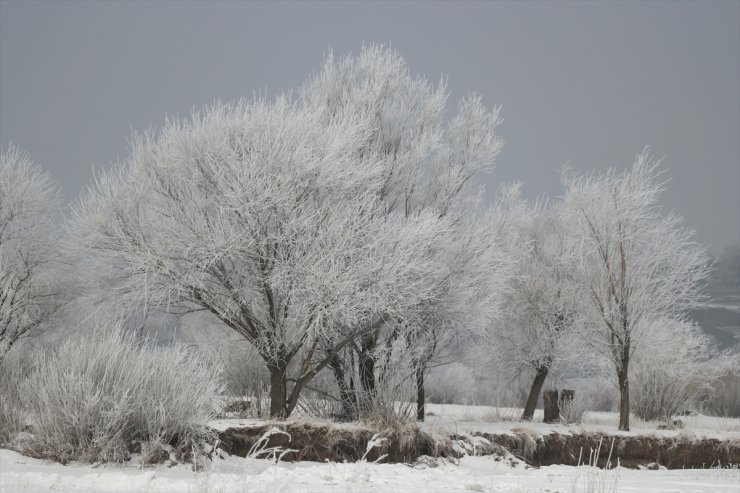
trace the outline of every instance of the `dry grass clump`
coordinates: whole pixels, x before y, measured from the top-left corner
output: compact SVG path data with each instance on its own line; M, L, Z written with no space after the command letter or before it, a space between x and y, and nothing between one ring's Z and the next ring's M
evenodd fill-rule
M562 400L560 406L560 419L562 424L581 424L584 416L593 406L593 402L590 396L582 393L578 393L571 399Z
M200 352L183 347L156 347L118 329L71 337L53 352L36 351L31 358L35 369L22 385L21 400L23 409L29 413L32 424L32 438L25 451L31 455L66 462L73 460L88 462L127 460L135 447L150 443L172 445L182 460L187 460L194 446L215 436L205 425L214 416L222 383L219 369Z

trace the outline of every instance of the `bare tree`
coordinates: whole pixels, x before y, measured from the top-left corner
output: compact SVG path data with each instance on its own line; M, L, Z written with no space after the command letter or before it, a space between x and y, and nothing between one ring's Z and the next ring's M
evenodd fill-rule
M584 291L583 298L588 300L593 314L593 328L617 375L620 397L619 430L629 430L629 364L640 341L640 328L659 318L683 321L688 310L702 302L700 281L706 276L708 268L704 247L692 241L693 232L681 226L682 220L676 213L663 214L658 201L664 186L659 180L658 162L649 157L647 150L638 155L632 168L622 173L612 170L604 175L579 176L565 175L564 216L568 226L569 246L581 259L573 271Z
M54 214L58 212L58 196L50 177L36 166L27 155L13 145L4 151L0 150L0 361L19 339L41 325L55 309L54 295L49 267L55 251L56 231Z
M363 156L360 150L367 147L373 127L360 115L349 114L328 122L321 111L280 96L275 102L260 100L215 106L186 120L170 121L159 134L135 138L130 161L99 177L94 188L75 209L69 247L85 252L89 301L96 303L106 298L130 310L143 306L157 306L172 312L205 311L247 339L262 357L271 377L271 416L286 417L295 409L301 390L348 345L387 320L413 321L419 305L433 299L440 257L437 252L450 230L450 222L430 212L420 211L405 215L385 213L385 205L376 199L384 183L383 169L372 154Z

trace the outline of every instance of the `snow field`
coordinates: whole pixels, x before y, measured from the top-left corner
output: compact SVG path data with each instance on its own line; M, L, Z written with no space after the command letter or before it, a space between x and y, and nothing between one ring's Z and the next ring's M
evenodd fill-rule
M9 450L0 450L0 490L4 493L37 493L54 491L87 493L130 492L172 493L303 492L376 492L383 493L412 492L443 492L466 491L483 492L552 493L617 491L622 492L667 492L736 493L740 486L740 469L678 470L642 470L618 469L607 471L588 467L552 466L535 469L520 464L512 467L491 457L464 457L457 465L448 462L435 467L420 465L357 463L280 463L275 465L269 461L229 457L215 462L207 471L193 472L185 466L143 468L135 466L106 465L98 467L74 464L67 466L25 457Z

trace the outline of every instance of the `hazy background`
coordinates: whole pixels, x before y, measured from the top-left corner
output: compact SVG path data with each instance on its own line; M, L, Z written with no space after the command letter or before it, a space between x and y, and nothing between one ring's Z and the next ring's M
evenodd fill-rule
M363 42L388 42L407 59L413 71L436 79L447 74L454 101L469 91L480 92L489 105L502 105L504 122L499 131L507 142L495 172L485 180L491 189L503 181L524 181L526 196L559 194L559 168L568 161L575 170L627 166L645 145L664 158L671 181L663 203L681 213L715 255L740 238L740 2L518 3L396 3L100 2L21 2L0 0L0 146L14 141L54 175L68 200L73 200L91 179L92 169L126 157L130 132L160 125L166 114L182 114L218 99L229 100L261 90L272 93L295 87L318 68L329 46L338 54L359 50Z

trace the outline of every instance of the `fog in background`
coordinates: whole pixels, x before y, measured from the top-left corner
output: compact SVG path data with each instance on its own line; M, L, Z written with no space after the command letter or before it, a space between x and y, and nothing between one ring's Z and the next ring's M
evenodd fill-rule
M92 167L101 168L126 157L130 132L160 126L166 115L183 114L219 99L230 100L260 91L272 94L295 87L320 66L323 55L331 46L337 55L358 51L363 43L389 43L407 59L412 70L436 80L446 74L454 101L471 90L480 93L488 105L503 105L500 132L507 142L493 174L484 180L491 192L503 181L523 181L526 197L560 194L559 171L566 162L576 171L628 166L645 145L664 158L670 180L664 206L678 211L715 255L740 238L740 2L581 2L367 3L129 2L21 2L0 0L0 146L14 141L54 175L67 199L72 201L92 178Z

